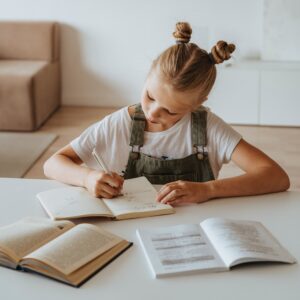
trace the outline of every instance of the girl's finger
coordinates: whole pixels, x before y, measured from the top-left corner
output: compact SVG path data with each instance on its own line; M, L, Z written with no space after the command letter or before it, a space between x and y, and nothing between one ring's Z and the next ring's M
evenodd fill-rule
M161 203L167 204L165 203L169 202L172 202L179 198L179 197L183 196L183 194L182 190L178 189L175 189L173 190L164 197L161 201Z
M97 192L97 197L102 198L111 198L113 197L109 194L102 190L98 191L100 192Z
M115 172L112 172L113 177L118 181L120 186L123 185L124 181L124 178Z
M115 188L114 188L108 184L107 184L104 183L100 184L98 188L99 192L104 192L112 197L118 195L119 193L119 189Z
M181 196L177 198L172 201L166 203L173 206L187 202L187 198L185 196Z
M166 188L172 186L170 185L174 185L174 182L169 182L171 183L168 183L164 185L160 188L159 192L161 192Z
M177 187L175 186L170 184L166 186L165 187L165 188L160 190L157 195L156 201L157 200L159 203L163 199Z
M121 180L115 176L114 175L106 174L103 177L103 181L109 185L114 188L119 188L122 184Z

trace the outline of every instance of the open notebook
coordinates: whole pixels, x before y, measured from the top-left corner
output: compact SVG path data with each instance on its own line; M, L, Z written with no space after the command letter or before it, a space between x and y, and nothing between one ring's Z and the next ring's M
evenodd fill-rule
M79 187L70 187L54 189L43 192L37 194L37 197L48 215L54 220L101 216L102 217L110 217L119 220L133 218L146 217L174 213L175 211L170 205L162 204L156 201L157 191L145 176L136 178L125 180L122 193L123 194L112 199L102 199L91 196L86 189Z

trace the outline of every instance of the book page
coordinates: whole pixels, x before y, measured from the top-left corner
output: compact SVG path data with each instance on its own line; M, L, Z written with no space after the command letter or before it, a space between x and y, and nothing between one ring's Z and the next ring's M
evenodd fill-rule
M140 229L136 232L140 240L148 262L155 277L163 276L168 274L185 273L202 270L225 270L227 269L217 253L210 243L205 234L202 230L199 225L192 224L190 225L178 225L174 226L150 229Z
M296 260L290 255L261 223L253 221L245 221L216 218L211 218L202 222L201 225L217 251L225 262L227 266L232 266L239 263L255 261L278 261L292 263Z
M69 221L52 221L47 219L41 218L25 218L17 222L0 228L0 248L4 250L7 253L11 254L15 260L20 260L24 256L61 234L69 229L75 225Z
M58 219L73 218L87 216L112 216L111 212L106 206L101 199L92 196L86 189L79 187L68 187L62 188L54 189L39 193L37 197L48 214L53 219Z
M81 224L74 227L62 235L25 257L26 258L36 259L45 263L58 270L64 274L67 275L71 273L119 243L123 240L119 237L101 229L94 225L86 224Z
M103 199L104 203L106 204L116 217L117 216L129 213L135 213L142 212L159 210L168 209L174 209L169 205L167 205L156 202L157 191L147 179L145 176L136 178L125 180L123 188L122 195L111 199Z

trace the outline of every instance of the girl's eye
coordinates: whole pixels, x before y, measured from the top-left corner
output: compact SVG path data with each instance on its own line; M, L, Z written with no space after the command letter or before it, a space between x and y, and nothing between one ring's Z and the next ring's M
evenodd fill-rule
M155 101L155 99L151 98L148 93L147 91L147 96L150 101Z
M164 108L164 109L168 114L174 116L172 115L177 115L177 113L172 113L168 111L168 110Z
M166 109L164 109L168 114L173 116L176 115L178 114L176 113L172 113L170 112ZM147 97L150 101L154 101L156 100L150 97L148 91L147 93Z
M173 113L169 112L166 108L165 110L168 114L173 116L176 115L177 115L177 113Z

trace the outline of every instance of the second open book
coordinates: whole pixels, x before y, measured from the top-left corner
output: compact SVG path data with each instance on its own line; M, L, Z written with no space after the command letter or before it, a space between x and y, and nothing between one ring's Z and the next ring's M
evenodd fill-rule
M290 255L261 223L253 221L232 220L219 218L210 218L198 224L190 224L156 228L144 229L139 229L137 233L146 257L154 276L159 277L175 274L210 271L225 271L236 265L250 262L269 261L276 262L293 263L297 261Z
M45 210L52 219L57 220L87 217L93 217L98 216L105 217L109 217L117 219L125 219L160 215L174 213L174 209L169 205L159 203L155 201L157 193L156 190L150 182L144 177L139 177L137 178L125 180L122 193L123 194L112 199L101 199L91 196L86 189L79 187L70 187L54 189L39 193L37 196Z
M120 237L91 224L82 224L76 225L69 221L53 221L48 219L38 218L25 218L17 222L0 228L0 265L17 270L31 271L66 283L78 287L88 279L131 246L133 244Z

